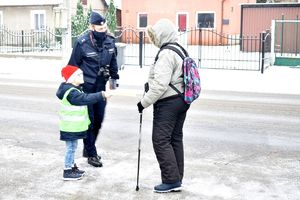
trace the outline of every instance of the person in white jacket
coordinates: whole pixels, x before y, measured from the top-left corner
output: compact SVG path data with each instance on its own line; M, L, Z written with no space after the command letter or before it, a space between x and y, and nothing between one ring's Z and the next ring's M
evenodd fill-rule
M141 101L137 103L139 113L142 113L143 109L148 107L153 104L154 108L153 117L153 122L152 137L153 147L160 167L162 183L154 187L154 192L163 192L180 191L184 170L183 128L183 126L189 105L184 102L182 96L169 86L169 82L176 87L179 91L183 93L184 86L183 81L182 58L175 52L169 49L164 49L159 54L157 61L151 66L148 79L149 90L145 94ZM178 41L177 32L173 23L167 19L160 19L155 25L147 27L146 31L152 43L159 48L168 43L175 43Z

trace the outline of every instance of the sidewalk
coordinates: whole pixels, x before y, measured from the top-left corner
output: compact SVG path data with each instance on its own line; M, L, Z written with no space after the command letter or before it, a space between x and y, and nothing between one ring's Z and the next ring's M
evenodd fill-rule
M51 200L70 199L140 200L145 199L166 200L272 200L298 200L300 196L299 183L299 151L300 147L299 124L300 89L299 84L300 70L286 67L270 67L263 75L256 71L244 71L200 69L203 93L202 100L192 105L195 108L190 110L185 123L184 137L185 149L185 172L182 193L161 194L153 193L153 186L159 183L160 177L159 168L152 146L152 109L148 107L143 114L140 172L139 183L140 191L136 193L137 154L139 127L139 116L136 106L137 98L130 96L143 95L143 83L147 80L149 67L125 66L124 70L120 70L120 87L115 91L119 94L111 98L107 108L107 114L97 144L105 167L96 169L88 164L81 155L83 146L82 142L78 143L76 162L88 174L79 182L66 182L61 180L63 163L64 144L58 140L58 118L59 102L55 95L56 88L61 80L60 70L66 64L66 60L30 59L16 58L14 59L0 59L1 108L2 114L0 130L1 135L0 142L0 173L3 177L0 183L0 199L30 199L34 200L47 199ZM211 90L298 94L289 101L289 95L272 95L228 92L228 96ZM280 100L279 104L267 104L273 101ZM224 101L224 96L232 100Z
M202 90L211 90L232 91L247 92L270 93L295 94L300 94L300 68L296 68L272 66L262 74L257 71L231 70L211 69L199 69L201 80ZM61 81L60 72L61 68L67 63L66 59L62 60L25 58L1 58L0 63L0 78L5 79L18 79L35 80L50 81L57 83ZM147 81L149 66L145 66L141 68L138 66L125 66L123 70L120 70L120 81L119 79L120 86L134 86L143 88L143 84Z

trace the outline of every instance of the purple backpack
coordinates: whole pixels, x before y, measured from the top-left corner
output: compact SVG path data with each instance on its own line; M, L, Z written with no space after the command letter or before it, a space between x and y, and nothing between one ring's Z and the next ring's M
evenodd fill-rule
M170 83L169 82L170 87L183 96L185 103L190 104L196 99L199 97L201 90L200 77L198 72L198 68L196 62L190 57L189 56L187 52L182 46L177 43L165 43L160 49L157 55L156 54L155 62L157 61L159 53L164 49L169 49L175 51L183 60L182 68L183 72L184 88L184 93L182 94L175 86ZM178 46L181 50L181 51L177 48L174 46ZM185 55L182 54L184 53Z

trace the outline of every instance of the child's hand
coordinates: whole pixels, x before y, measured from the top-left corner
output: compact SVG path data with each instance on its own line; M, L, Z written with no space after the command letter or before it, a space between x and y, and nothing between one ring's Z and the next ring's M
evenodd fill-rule
M102 96L106 99L111 97L112 95L112 93L109 89L108 91L104 91L106 92L102 91Z

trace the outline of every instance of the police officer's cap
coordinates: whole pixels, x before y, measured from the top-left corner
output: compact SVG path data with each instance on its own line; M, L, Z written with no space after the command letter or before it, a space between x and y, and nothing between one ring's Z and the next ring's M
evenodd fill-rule
M90 19L90 24L99 25L104 25L106 21L105 18L98 13L93 11L91 14Z

